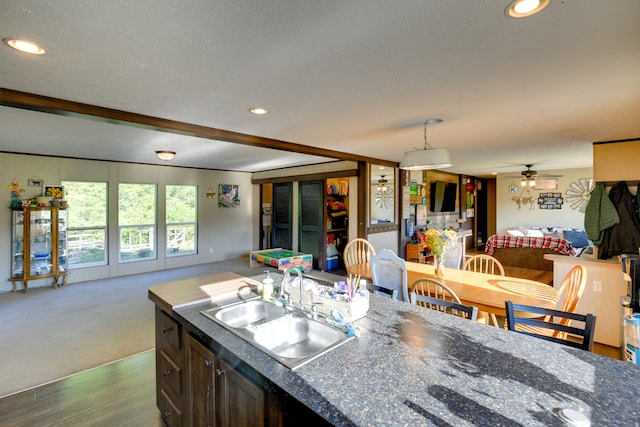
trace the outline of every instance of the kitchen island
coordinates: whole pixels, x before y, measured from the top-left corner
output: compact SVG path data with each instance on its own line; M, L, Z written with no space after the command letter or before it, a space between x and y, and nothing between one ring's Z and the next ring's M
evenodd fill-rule
M314 423L309 416L317 414L330 425L419 425L562 425L561 410L574 410L590 420L592 425L635 425L640 422L640 410L637 405L640 394L640 367L612 359L404 303L371 295L368 316L355 323L366 331L356 338L293 371L206 317L200 311L219 306L210 297L217 281L230 283L235 275L230 273L196 280L170 283L149 288L149 297L156 305L159 318L166 316L220 360L216 373L223 378L233 367L251 383L268 392L264 401L258 399L258 405L265 405L269 424L277 425L292 421ZM258 286L264 275L260 269L243 272L246 287ZM192 407L202 405L192 397L183 399L182 413L189 414ZM185 361L186 374L191 379L182 384L187 388L200 380ZM209 408L216 408L226 415L217 419L228 420L228 404L217 400ZM159 379L158 404L164 413L166 393L160 389L164 379ZM206 383L227 395L229 385ZM272 273L277 285L282 275ZM160 344L156 351L165 354ZM180 426L169 419L167 424ZM190 425L185 418L181 425ZM163 326L158 324L158 336Z

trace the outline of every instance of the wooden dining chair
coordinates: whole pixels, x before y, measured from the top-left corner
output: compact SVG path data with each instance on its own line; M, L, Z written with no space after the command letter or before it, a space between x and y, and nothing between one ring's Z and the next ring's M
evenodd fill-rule
M468 258L465 262L462 269L468 271L479 272L489 274L505 276L505 271L503 266L498 259L490 255L486 254L478 254Z
M461 300L456 294L456 293L443 283L435 279L429 278L420 278L413 282L411 286L411 293L415 293L419 295L436 298L461 304Z
M559 309L566 312L575 312L586 285L587 275L586 267L580 265L576 265L569 271L563 280L558 290L559 295L564 295L562 304Z
M563 312L575 313L580 299L584 291L586 285L587 271L584 266L578 265L572 268L566 275L558 289L558 294L563 297L562 302L557 309ZM560 330L555 330L545 329L541 330L531 325L519 324L516 329L540 335L549 335L561 339L566 339L566 333ZM571 322L571 318L560 318L558 321L565 326L570 326ZM548 315L543 319L548 322L551 321L551 317Z
M405 260L399 257L392 251L388 249L384 249L372 256L370 261L371 269L372 281L374 288L374 292L376 292L375 287L389 289L391 292L396 291L394 298L402 301L409 302L409 297L407 281L407 269Z
M419 294L411 291L410 298L412 304L421 306L465 318L475 321L477 320L478 311L477 307L464 305L459 303Z
M343 261L348 274L358 274L366 276L365 272L358 270L358 265L361 269L364 266L369 266L371 257L377 254L372 244L367 240L363 238L356 238L349 241L346 245L343 251Z
M592 314L585 315L576 313L525 305L515 304L508 300L505 304L507 317L507 325L509 330L588 351L592 350L596 320L596 316ZM570 326L572 320L581 322L581 327Z
M472 256L466 260L463 266L462 270L505 276L505 270L499 260L494 257L487 254L479 254ZM490 313L490 319L494 326L500 327L499 321L494 313ZM483 313L484 319L486 319L486 313Z

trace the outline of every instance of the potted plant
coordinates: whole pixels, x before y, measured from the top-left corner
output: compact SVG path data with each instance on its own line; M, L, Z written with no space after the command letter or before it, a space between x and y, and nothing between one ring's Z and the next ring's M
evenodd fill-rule
M50 202L51 206L59 207L60 205L60 201L63 197L63 194L62 187L56 186L45 186L46 191L45 192L45 196L47 196L51 198Z
M39 194L41 195L36 196L36 200L37 206L43 207L45 206L49 206L50 200L51 202L51 197L44 194Z

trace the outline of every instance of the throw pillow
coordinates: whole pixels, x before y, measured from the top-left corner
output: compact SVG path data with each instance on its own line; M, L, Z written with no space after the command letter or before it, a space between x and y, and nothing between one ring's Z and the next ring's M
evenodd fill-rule
M524 232L525 236L530 237L544 237L543 231L531 229L526 229Z
M585 247L590 245L589 241L584 230L566 230L564 233L564 239L570 242L574 248L580 248Z
M517 237L524 237L524 233L518 230L507 230L507 234L510 236Z

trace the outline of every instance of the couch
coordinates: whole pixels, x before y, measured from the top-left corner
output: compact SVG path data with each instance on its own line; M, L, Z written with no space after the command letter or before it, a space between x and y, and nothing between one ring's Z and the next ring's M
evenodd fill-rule
M551 254L571 256L575 256L576 251L568 241L562 238L554 237L536 237L501 235L494 235L489 237L485 246L485 252L499 260L503 266L507 276L522 278L553 285L553 262L544 259L544 254Z

